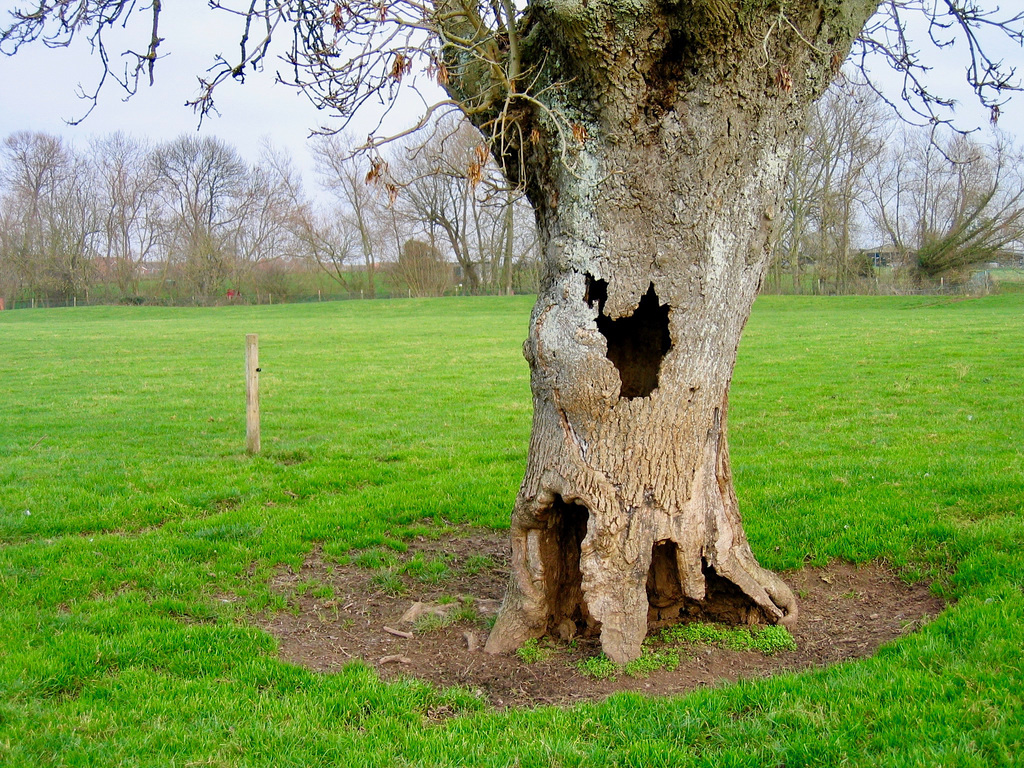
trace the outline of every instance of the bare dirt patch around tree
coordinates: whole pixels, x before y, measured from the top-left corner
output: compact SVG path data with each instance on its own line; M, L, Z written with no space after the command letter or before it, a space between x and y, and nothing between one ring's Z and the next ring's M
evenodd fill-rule
M420 537L410 543L408 553L368 552L343 565L328 562L315 550L297 573L288 568L272 577L271 589L287 598L291 610L257 617L256 623L279 639L281 659L328 673L358 659L374 667L383 679L404 676L421 679L441 687L460 686L477 692L498 708L596 700L618 691L637 691L655 695L678 694L695 688L870 656L884 643L916 629L946 606L922 584L908 585L879 563L859 566L841 563L782 574L800 599L800 619L792 634L798 648L769 655L702 644L677 645L679 666L633 677L620 671L613 679L595 679L579 671L578 662L600 655L599 639L581 637L572 642L541 641L531 664L516 655L487 655L481 650L506 585L510 553L506 532L473 530L436 540Z

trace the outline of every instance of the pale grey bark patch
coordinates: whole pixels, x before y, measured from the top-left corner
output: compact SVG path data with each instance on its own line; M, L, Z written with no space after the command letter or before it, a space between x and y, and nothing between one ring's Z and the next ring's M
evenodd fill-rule
M618 371L621 383L620 397L627 399L648 397L658 387L661 364L672 345L669 323L669 305L660 303L652 282L634 311L628 317L610 318L604 311L609 289L607 281L593 278L589 273L586 277L586 290L585 299L590 307L597 309L596 325L607 342L607 356Z

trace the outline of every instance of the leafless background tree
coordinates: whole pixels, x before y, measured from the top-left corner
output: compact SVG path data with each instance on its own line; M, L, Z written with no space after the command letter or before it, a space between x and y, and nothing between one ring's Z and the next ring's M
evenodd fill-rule
M873 91L843 78L813 107L806 133L798 143L790 167L780 229L766 289L774 291L839 293L982 289L986 286L970 284L972 271L993 262L1008 267L1021 267L1021 242L1024 237L1024 186L1019 149L996 128L982 134L963 134L943 125L915 126L894 115Z
M101 215L102 233L102 250L97 258L99 264L98 277L114 284L120 296L134 296L139 294L139 283L144 265L155 257L164 223L157 195L157 179L154 166L149 157L151 150L147 144L122 134L113 134L93 141L89 154L96 178L98 195L97 207Z
M19 131L4 141L0 180L3 186L3 200L5 231L4 272L16 274L18 284L37 286L41 289L65 297L84 291L90 283L94 266L91 258L100 226L97 202L92 193L92 168L59 138Z
M449 272L442 291L434 280L430 295L440 292L502 293L535 291L538 280L536 238L532 215L521 194L503 184L494 162L471 163L483 141L469 124L451 123L437 129L438 140L420 148L411 141L388 149L387 176L396 194L371 179L345 136L322 136L312 143L317 169L316 185L307 186L287 153L268 145L255 163L245 162L234 148L217 139L186 136L156 146L120 133L99 137L80 149L54 136L22 132L8 137L3 146L0 180L0 293L11 307L17 299L54 303L94 301L224 301L230 289L235 300L317 294L317 272L327 275L336 288L320 292L367 297L421 293L397 266L407 241L428 241Z
M421 297L434 297L443 295L452 285L453 277L451 266L443 257L438 249L429 242L416 239L408 239L403 245L393 269L408 290L410 296Z

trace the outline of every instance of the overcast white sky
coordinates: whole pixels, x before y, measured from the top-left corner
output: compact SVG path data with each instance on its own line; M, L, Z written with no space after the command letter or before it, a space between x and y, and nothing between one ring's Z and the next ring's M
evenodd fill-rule
M201 123L185 102L197 96L198 78L213 64L215 55L237 56L241 27L238 19L223 13L210 12L203 0L188 0L182 3L165 2L160 22L161 37L165 37L152 88L146 82L130 100L124 101L125 92L115 83L109 81L96 108L79 127L66 124L83 116L89 104L76 96L79 84L91 92L100 72L99 60L91 55L85 40L71 49L48 49L37 43L27 46L13 58L0 56L0 139L16 130L42 131L62 135L80 144L92 136L118 131L162 142L193 131L218 136L235 146L249 161L257 160L263 138L290 150L298 165L312 182L312 165L306 142L312 130L325 125L338 125L336 116L315 109L297 89L275 83L275 70L287 68L279 58L269 58L263 72L247 76L244 86L228 81L216 93L217 114L207 118ZM412 124L424 114L422 99L407 99L389 115L389 124L397 128ZM139 14L144 33L125 37L119 46L109 45L111 59L129 46L137 50L148 39L145 12ZM365 114L349 127L361 139L375 126L380 114ZM20 3L0 0L0 24L6 25L8 10ZM431 82L430 86L443 98L439 88Z
M118 130L160 142L197 129L197 117L183 104L196 94L197 76L203 73L218 52L235 53L239 36L238 20L221 13L210 12L202 0L190 0L181 3L165 2L161 22L164 58L158 63L155 86L142 85L138 94L125 104L116 85L105 90L99 105L82 126L71 127L64 121L82 116L87 106L75 96L78 83L91 89L98 74L98 61L91 57L85 41L70 50L48 50L37 44L27 48L13 58L0 57L0 138L20 129L56 133L83 144L89 136ZM227 82L217 95L220 114L204 122L200 132L216 135L234 145L248 160L256 160L263 136L291 151L299 167L312 182L312 166L306 147L310 129L333 122L331 115L315 110L301 94L286 86L274 84L273 71L286 65L272 60L261 75L250 76L243 87ZM962 127L986 126L988 113L976 107L971 92L962 85L965 62L962 50L951 49L933 57L934 82L963 103L958 111ZM1024 136L1024 94L1019 94L1003 112L1000 127L1018 136ZM394 125L412 123L423 114L423 102L411 99L393 115ZM1024 62L1020 47L1003 42L998 51L1010 62ZM371 117L355 125L355 133L365 135L373 121ZM892 83L889 91L898 99L898 84L884 72L878 79ZM16 3L0 0L0 20ZM131 46L146 39L145 33L131 37ZM111 55L116 55L122 48L111 46Z

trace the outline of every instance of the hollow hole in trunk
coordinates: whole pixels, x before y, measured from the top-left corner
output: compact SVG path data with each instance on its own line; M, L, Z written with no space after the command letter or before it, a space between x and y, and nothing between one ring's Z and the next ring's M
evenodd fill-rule
M608 281L593 278L589 273L586 277L586 288L585 299L590 307L597 305L598 313L596 320L597 328L607 340L607 355L618 371L621 383L620 397L630 399L647 397L657 388L661 362L671 348L671 337L669 329L669 306L660 304L652 282L634 312L626 317L612 319L603 312L608 293Z
M654 543L651 564L648 574L646 587L649 605L648 620L649 629L658 628L677 621L684 601L676 558L678 548L675 542L669 540Z
M648 600L648 631L654 631L684 621L703 621L718 622L735 625L767 623L765 616L759 607L731 581L718 575L713 567L706 560L702 560L702 571L705 581L706 591L704 600L693 600L684 595L679 574L677 556L678 548L675 542L667 540L654 543L646 585Z
M757 604L732 581L717 574L714 567L704 559L702 565L706 588L705 600L688 605L688 613L696 619L720 622L733 625L770 623L764 613Z
M544 587L548 605L548 631L567 640L580 633L594 634L598 628L588 611L582 587L582 574L580 569L581 545L587 531L589 512L585 506L563 500L561 496L557 496L546 514L547 527L541 537L540 553L543 565Z

